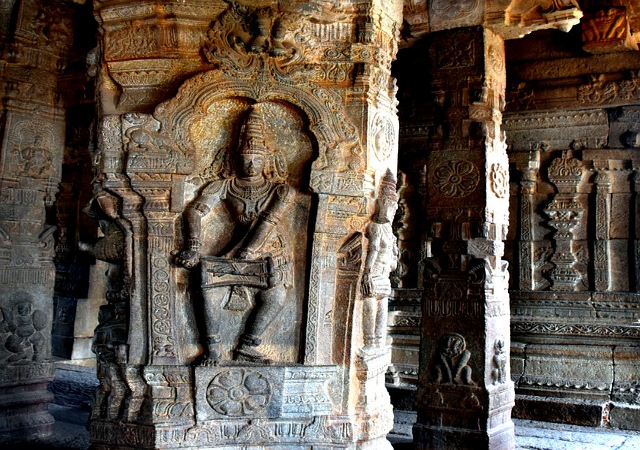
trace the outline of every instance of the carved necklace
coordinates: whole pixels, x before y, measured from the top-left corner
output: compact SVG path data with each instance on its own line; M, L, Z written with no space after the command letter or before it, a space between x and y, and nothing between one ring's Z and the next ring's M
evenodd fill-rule
M231 194L236 197L249 200L255 200L261 198L268 192L270 188L270 183L266 179L262 178L260 183L255 185L242 183L237 180L239 179L233 179L230 185L229 189Z

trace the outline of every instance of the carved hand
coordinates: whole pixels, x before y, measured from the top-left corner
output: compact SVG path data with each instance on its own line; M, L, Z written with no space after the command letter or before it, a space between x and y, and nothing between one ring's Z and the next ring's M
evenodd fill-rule
M362 282L361 289L364 296L368 297L372 297L374 294L375 287L369 271L366 268L362 276Z
M186 250L179 253L175 260L176 264L185 268L190 269L194 268L199 262L199 252L195 250Z
M244 248L242 248L237 252L236 257L239 259L255 259L256 255L252 250Z

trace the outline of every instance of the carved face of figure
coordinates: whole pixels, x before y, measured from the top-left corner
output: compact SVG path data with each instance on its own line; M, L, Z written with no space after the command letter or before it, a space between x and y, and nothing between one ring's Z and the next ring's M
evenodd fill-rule
M18 314L22 316L26 316L30 314L31 312L31 304L27 302L21 302L23 303L18 304L16 309L17 309Z
M252 178L258 177L262 175L265 160L263 155L256 153L241 153L240 156L240 167L239 167L241 176L245 177Z
M384 222L392 222L395 216L398 206L397 202L392 201L388 199L377 200L377 214L379 221Z
M454 334L448 334L443 337L442 342L442 354L450 358L456 357L463 353L465 346L464 340L461 336Z

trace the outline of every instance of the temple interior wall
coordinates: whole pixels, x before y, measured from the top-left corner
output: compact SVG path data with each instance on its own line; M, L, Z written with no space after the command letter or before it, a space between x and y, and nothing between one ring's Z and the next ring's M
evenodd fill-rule
M506 36L504 57L506 84L501 127L507 142L508 172L483 171L483 180L507 191L495 194L509 199L507 233L504 240L504 259L509 262L510 348L510 377L516 389L514 417L640 430L639 404L640 320L640 54L628 38L640 12L627 4L623 37L609 40L593 23L596 11L619 12L621 2L579 2L586 15L568 32L542 29L518 39ZM104 274L110 266L79 250L80 243L92 243L103 234L86 212L93 193L100 116L132 112L150 114L159 103L175 97L182 82L209 68L191 38L209 27L211 21L191 16L179 19L179 42L164 42L175 47L166 59L155 42L136 42L134 21L115 31L122 36L98 52L98 28L91 5L31 1L11 2L12 7L0 8L3 41L0 74L3 88L1 169L14 162L14 173L3 172L0 188L0 268L4 308L16 308L19 302L11 296L22 285L32 285L32 324L45 312L47 325L37 327L53 357L74 360L93 359L92 340L100 309L110 288ZM391 275L388 329L392 363L386 373L386 385L396 412L396 431L411 434L420 380L421 328L426 309L437 307L427 301L425 273L437 225L426 218L435 181L429 158L459 118L436 116L439 86L432 84L424 33L458 28L449 19L424 25L422 2L405 2L405 19L417 37L401 34L399 53L390 73L397 79L399 123L398 183L399 207L393 226L400 248L398 267ZM512 1L510 20L526 33L534 27ZM35 342L23 353L5 350L6 342L14 333L7 328L3 334L2 356L34 357ZM354 70L328 79L342 90L359 74ZM43 387L52 376L50 366L42 364L33 385ZM485 145L486 137L467 122L472 148ZM25 422L51 422L43 411L30 410L23 414ZM454 39L442 50L449 55L466 55ZM22 377L4 369L1 382L9 385ZM489 368L496 353L491 349L483 353ZM300 342L286 357L297 362ZM344 240L326 245L336 249L349 243ZM137 44L142 56L128 60ZM108 29L115 16L105 18L101 26ZM455 311L442 311L442 317L456 317ZM356 100L350 107L352 112L363 108Z

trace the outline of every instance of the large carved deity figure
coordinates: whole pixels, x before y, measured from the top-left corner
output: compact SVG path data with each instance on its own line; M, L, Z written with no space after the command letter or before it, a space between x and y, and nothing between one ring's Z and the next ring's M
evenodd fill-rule
M363 327L365 352L370 352L385 345L386 337L388 306L388 298L391 293L390 273L397 267L398 251L396 239L393 233L392 224L398 205L398 196L396 192L396 181L391 171L389 169L382 179L375 205L375 212L372 220L367 227L366 234L368 241L368 250L362 277L362 288L364 299L363 314L364 320Z
M257 348L261 343L261 336L284 306L287 290L293 283L290 248L285 234L277 227L291 199L290 187L283 181L286 174L283 160L277 157L266 145L264 116L259 104L250 107L243 122L238 146L230 156L229 177L207 183L197 197L185 210L187 237L186 249L178 255L176 262L186 268L193 268L200 262L202 266L202 285L206 331L206 347L203 365L214 365L218 363L222 355L220 331L221 310L224 297L240 296L249 302L253 300L250 288L258 290L255 299L256 304L249 316L234 352L234 359L266 363L270 362ZM202 238L201 221L222 203L233 227L230 240L217 255L201 255Z

